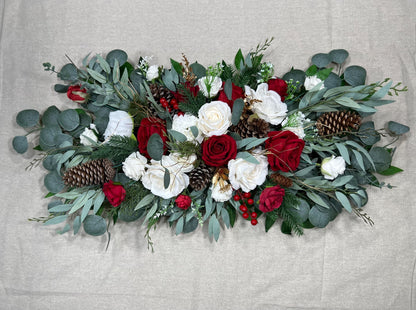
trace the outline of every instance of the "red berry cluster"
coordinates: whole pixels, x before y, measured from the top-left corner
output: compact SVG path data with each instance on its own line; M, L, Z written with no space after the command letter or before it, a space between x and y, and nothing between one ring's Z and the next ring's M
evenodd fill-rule
M172 110L179 110L179 106L177 100L174 98L172 98L169 102L166 98L162 97L159 101L163 108L167 109L170 112L172 112ZM185 114L181 111L180 111L176 114L181 115Z
M241 195L237 194L232 198L236 201L241 201L241 204L239 208L242 213L242 217L247 220L249 220L251 216L251 223L253 226L258 224L257 218L258 214L254 211L250 214L249 211L249 207L247 207L247 205L251 206L254 204L254 200L251 197L251 193L249 192L245 192Z

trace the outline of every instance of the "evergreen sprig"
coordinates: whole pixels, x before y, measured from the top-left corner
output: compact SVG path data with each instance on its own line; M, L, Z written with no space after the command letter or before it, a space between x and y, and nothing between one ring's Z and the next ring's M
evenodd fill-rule
M138 145L136 139L130 137L118 136L113 136L108 142L103 144L95 151L90 155L91 159L107 158L113 161L115 165L121 164L125 159L127 157L132 153L138 150Z
M297 197L293 194L286 192L282 204L278 210L279 215L284 221L288 226L292 232L299 236L303 235L303 230L299 223L299 219L290 211L298 205L299 205L299 201Z
M202 92L198 91L197 95L195 97L194 95L186 86L182 84L178 84L177 89L182 96L184 97L184 101L183 101L179 103L179 107L181 111L190 113L196 116L198 116L198 112L201 107L206 103L206 99Z

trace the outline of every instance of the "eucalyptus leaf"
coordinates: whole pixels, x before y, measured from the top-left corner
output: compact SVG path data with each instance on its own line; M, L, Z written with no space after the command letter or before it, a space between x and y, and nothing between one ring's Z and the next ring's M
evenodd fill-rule
M367 121L369 122L362 123L359 128L358 135L360 139L364 144L368 145L372 145L376 143L381 140L380 134L376 131L375 130L375 126L373 121Z
M329 212L322 212L322 209L318 208L317 206L314 206L310 209L309 214L309 220L311 224L317 227L322 228L323 228L328 225L328 224L330 220L330 216Z
M27 137L25 136L15 136L13 139L12 144L14 149L17 153L22 154L26 152L28 148L28 144Z
M74 235L76 235L78 233L81 226L81 220L80 216L76 216L76 217L73 222L73 227Z
M168 169L166 168L165 167L164 176L164 187L166 190L169 186L170 182L170 173Z
M337 191L336 190L335 195L338 200L346 210L350 213L352 212L352 208L350 203L349 200L346 195L341 192Z
M232 116L231 121L233 125L237 125L239 123L244 107L244 103L243 99L239 98L234 101L232 112Z
M389 121L387 124L387 129L392 133L395 135L401 135L407 133L410 129L409 127L393 121Z
M24 128L32 127L36 126L39 122L40 115L39 112L33 109L27 109L22 111L21 111L17 114L16 119L16 123L20 126Z
M83 223L83 227L85 232L90 235L95 236L99 236L103 234L107 231L107 225L105 220L103 217L96 215L87 215Z
M59 113L60 115L60 110L55 106L51 106L47 108L47 110L43 113L41 121L44 126L57 126L59 125L58 121Z
M291 80L293 81L296 86L296 82L300 82L299 83L297 86L297 91L304 84L306 75L304 71L297 69L293 69L286 74L281 78L287 82L288 82Z
M236 159L240 158L246 160L248 162L255 164L260 164L260 163L254 156L249 153L244 151L245 152L241 152L237 153Z
M329 209L329 207L327 203L317 194L313 192L306 192L307 197L317 204L328 209ZM317 226L316 224L315 226Z
M147 151L150 157L155 160L157 161L161 160L164 152L163 147L164 146L163 141L159 134L155 133L150 136L147 146Z
M88 73L90 74L93 79L102 84L106 83L107 82L107 78L101 74L89 68L87 68Z
M200 64L196 62L192 64L191 63L190 67L192 70L192 71L197 77L199 79L205 76L206 76L206 68Z
M172 129L169 129L168 132L175 140L179 142L183 142L187 141L187 137L182 133Z
M344 79L348 84L352 86L356 86L365 84L366 76L366 71L363 67L357 66L350 66L345 69L344 74Z
M373 147L369 152L370 155L373 160L375 167L376 172L380 172L384 171L390 167L392 159L391 155L385 148L381 147Z
M119 65L122 65L127 61L128 57L127 53L125 51L118 49L116 49L111 51L107 54L106 59L110 66L110 67L114 67L115 61L116 60L118 61Z
M224 87L224 91L228 99L228 100L232 100L232 83L231 79L227 79L225 82Z
M348 58L349 54L346 50L342 49L336 49L329 52L329 56L332 62L339 64L340 64L344 63L347 58Z
M61 223L67 220L68 216L69 215L61 215L54 217L49 220L48 220L42 225L52 225Z
M325 78L324 85L327 90L337 87L338 87L342 85L342 81L340 77L334 73L332 71L326 79Z
M154 194L150 193L149 193L139 201L139 202L136 206L134 210L136 211L137 210L147 206L148 205L153 201L155 197Z
M72 81L77 80L78 76L78 72L76 66L70 62L62 67L60 71L57 75L60 79L68 81Z
M176 224L176 229L175 231L176 235L180 235L178 234L182 233L184 226L184 218L183 216L179 218Z
M318 53L318 54L313 55L311 60L313 64L315 64L318 68L322 68L327 66L331 61L330 55L322 53Z
M76 110L72 109L69 109L62 111L58 117L58 121L60 125L64 129L68 131L71 131L75 129L79 126L80 122L80 118Z
M54 193L58 193L63 190L63 189L65 186L64 182L61 176L55 171L54 171L47 174L44 179L44 184L48 191Z
M197 228L199 223L197 218L196 217L192 217L189 221L186 222L183 228L183 232L184 234L192 232Z
M111 71L109 63L100 55L97 55L97 58L98 62L103 70L108 74L110 74Z

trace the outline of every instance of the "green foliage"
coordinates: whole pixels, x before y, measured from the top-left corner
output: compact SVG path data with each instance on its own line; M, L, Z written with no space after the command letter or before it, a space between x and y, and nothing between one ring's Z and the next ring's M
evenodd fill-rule
M117 165L121 164L125 159L127 157L132 153L138 151L138 146L137 141L135 138L120 136L112 136L110 140L106 143L100 145L100 147L91 153L90 158L92 159L107 158L113 161L114 164Z
M107 225L105 220L103 217L96 215L88 215L85 219L83 223L84 231L88 234L94 236L99 236L103 234L107 231Z
M185 101L179 102L179 107L181 111L186 112L187 112L196 116L198 116L198 112L201 107L206 103L206 99L202 92L198 91L197 95L195 97L193 94L184 84L178 84L177 87L178 92L183 96L184 100Z
M286 192L281 206L277 210L278 215L282 218L285 224L292 232L299 236L303 234L303 230L300 224L303 223L299 219L290 209L295 209L299 206L300 202L298 198L293 194L289 192Z
M33 127L37 125L39 121L40 115L38 111L32 109L28 109L19 112L16 117L16 123L20 126L24 128Z

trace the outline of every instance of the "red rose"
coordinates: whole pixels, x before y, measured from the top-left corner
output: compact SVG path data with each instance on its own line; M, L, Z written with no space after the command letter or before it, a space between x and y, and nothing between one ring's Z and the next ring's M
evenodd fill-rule
M79 85L75 85L73 86L69 86L68 90L67 91L67 97L73 101L79 103L83 103L85 102L88 95L87 94L87 90L85 89L81 89L81 86Z
M194 97L196 97L198 92L199 92L199 87L198 85L194 86L192 86L190 82L185 82L183 85L191 92ZM178 92L172 92L173 95L178 102L184 102L185 100L184 94L182 92L176 91Z
M190 197L186 195L180 195L176 198L175 202L178 207L184 210L187 210L191 205L192 201Z
M285 194L285 190L278 185L264 189L260 196L259 209L263 212L269 212L280 207L283 201L284 196Z
M112 180L110 182L103 184L103 188L102 189L106 197L111 204L115 207L119 206L120 205L122 201L124 201L126 195L126 191L122 185L114 184Z
M210 166L218 167L223 166L227 164L229 160L236 158L237 152L237 147L236 142L231 136L225 135L219 136L213 136L209 138L202 143L202 158L205 163Z
M164 144L164 150L166 153L167 149L166 141L167 139L165 122L158 118L152 117L142 119L137 135L138 145L140 153L150 159L150 157L147 151L147 146L149 138L155 133L156 133L161 137Z
M268 154L268 161L272 170L276 171L280 170L285 172L294 171L298 167L300 160L300 156L303 150L305 143L302 139L299 139L297 135L290 131L273 131L268 133L269 140L268 138L265 143L266 149L272 154Z
M280 95L282 102L284 101L286 96L287 96L287 84L284 80L277 78L273 78L268 81L268 89L276 92Z
M224 91L225 90L221 90L219 93L219 95L218 100L227 103L231 109L233 108L233 104L236 99L240 98L244 98L244 90L233 83L232 84L232 97L230 101ZM226 83L223 83L223 88L225 84Z

